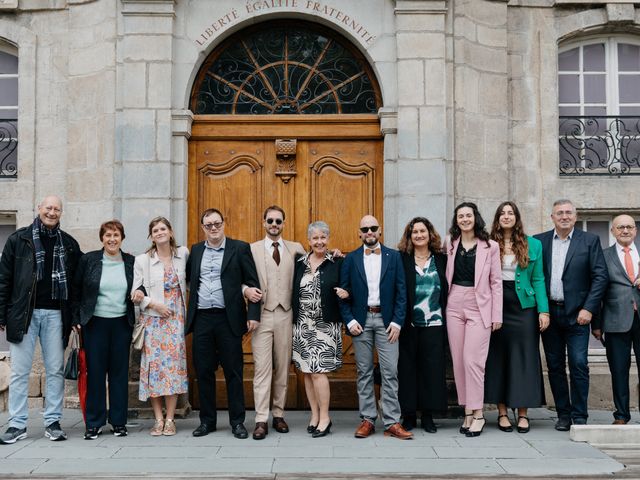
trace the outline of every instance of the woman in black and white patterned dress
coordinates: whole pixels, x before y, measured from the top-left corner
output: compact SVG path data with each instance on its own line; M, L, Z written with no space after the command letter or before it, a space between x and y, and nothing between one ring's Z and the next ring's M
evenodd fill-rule
M348 291L339 288L339 276L342 259L333 257L328 251L329 227L324 221L310 223L307 232L311 252L297 259L295 267L292 298L293 318L293 362L304 375L306 393L311 409L311 417L307 431L315 438L324 436L330 432L331 422L329 415L330 388L327 373L338 370L342 365L342 322L339 310L339 300L348 298Z

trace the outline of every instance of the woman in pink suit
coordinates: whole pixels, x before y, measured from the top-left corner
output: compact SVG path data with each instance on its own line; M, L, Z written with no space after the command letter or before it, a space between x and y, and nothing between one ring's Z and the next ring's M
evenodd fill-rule
M457 206L454 212L450 233L450 238L445 248L447 255L446 277L450 286L446 312L448 336L453 363L454 374L459 404L465 408L465 419L459 431L469 437L479 436L483 431L485 420L483 415L485 366L490 340L491 332L500 328L502 324L502 283L499 245L490 239L486 227L475 203L465 202Z

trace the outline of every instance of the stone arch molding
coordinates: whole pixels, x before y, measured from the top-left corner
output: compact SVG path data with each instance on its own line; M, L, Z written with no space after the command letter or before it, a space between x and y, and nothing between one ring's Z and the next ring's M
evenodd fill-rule
M623 10L610 9L606 7L582 11L563 17L556 19L556 26L557 40L558 46L579 38L601 33L616 32L640 35L640 10L637 12L633 4L622 5Z
M284 19L298 19L317 23L333 30L340 34L360 51L371 68L378 82L383 105L395 105L396 99L390 98L390 92L395 92L396 88L390 86L396 84L397 80L395 72L388 68L381 68L379 63L389 61L380 52L395 51L395 41L392 35L384 35L385 31L377 32L373 45L369 45L339 22L332 18L317 16L291 9L281 9L276 12L259 13L249 18L244 19L213 38L202 50L198 50L194 39L190 38L191 45L197 58L192 67L189 76L184 76L184 83L175 82L175 87L178 95L173 98L182 98L182 108L188 111L192 86L200 69L210 54L230 36L252 25L269 20Z
M16 182L5 183L0 194L0 199L4 204L4 208L26 212L28 218L31 214L35 200L34 196L35 170L35 141L36 57L37 35L30 29L17 25L13 22L0 19L0 40L9 43L18 49L18 169L18 177ZM30 185L31 198L25 198L24 189L26 185ZM25 219L18 218L18 223L24 223ZM17 194L19 185L21 194ZM16 202L20 202L19 206Z

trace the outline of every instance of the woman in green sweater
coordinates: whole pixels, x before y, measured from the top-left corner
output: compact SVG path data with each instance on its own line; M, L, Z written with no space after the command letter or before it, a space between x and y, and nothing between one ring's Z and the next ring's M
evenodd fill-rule
M525 235L519 210L513 202L502 202L496 211L490 237L499 244L502 268L503 290L503 328L492 333L486 366L485 389L485 402L498 404L498 428L506 433L514 430L507 414L507 408L519 409L515 427L519 433L527 433L530 427L527 415L528 408L538 407L544 403L544 391L539 346L539 335L549 324L549 312L542 261L542 246L538 240Z
M111 432L116 436L127 436L126 424L128 405L128 377L129 355L133 325L135 321L134 306L129 295L133 282L134 257L121 251L121 245L125 237L123 225L117 219L102 223L98 234L103 245L102 249L86 253L80 259L74 279L74 329L81 331L87 358L86 432L84 438L88 440L96 439L108 421L112 426ZM109 383L109 409L107 413L106 379Z

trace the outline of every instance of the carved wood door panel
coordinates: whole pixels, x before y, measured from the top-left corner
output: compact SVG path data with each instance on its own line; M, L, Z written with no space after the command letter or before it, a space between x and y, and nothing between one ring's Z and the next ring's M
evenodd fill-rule
M275 138L259 139L191 140L190 144L189 183L189 244L203 240L204 236L199 226L200 213L206 208L213 207L220 209L225 216L225 234L249 242L263 238L262 214L267 205L278 204L284 208L287 216L283 238L298 241L307 249L306 229L309 223L316 220L326 221L331 229L330 247L347 252L359 247L358 224L363 214L374 212L382 222L383 160L381 139L299 139L296 146L295 160L285 165L276 158ZM357 408L357 397L355 385L356 373L350 337L343 335L344 367L330 376L333 408ZM292 365L290 373L287 408L307 408L303 377L297 374ZM244 375L246 405L250 409L253 405L252 377L253 373L250 336L246 335L243 342L245 364ZM188 350L190 370L190 403L198 409L197 384L191 361L190 337ZM219 368L217 386L218 405L223 409L226 405L226 390L221 368ZM281 174L285 166L291 175L287 178Z

